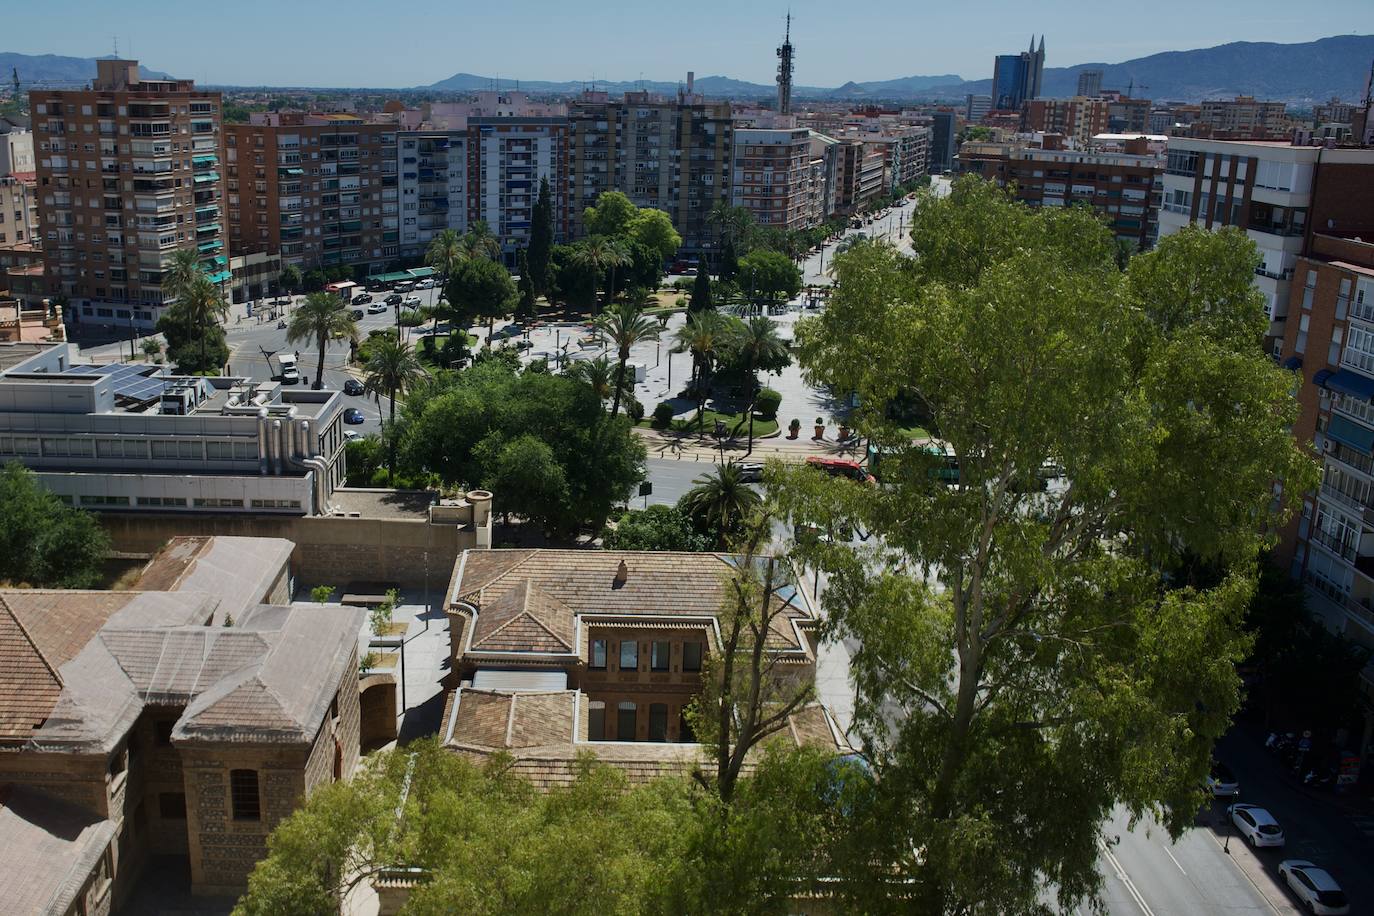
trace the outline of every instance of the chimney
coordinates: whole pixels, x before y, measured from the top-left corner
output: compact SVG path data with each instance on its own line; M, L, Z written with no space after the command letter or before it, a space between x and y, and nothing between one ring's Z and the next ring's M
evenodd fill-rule
M624 559L621 559L618 565L613 582L613 588L618 588L623 587L627 580L628 576L628 569Z

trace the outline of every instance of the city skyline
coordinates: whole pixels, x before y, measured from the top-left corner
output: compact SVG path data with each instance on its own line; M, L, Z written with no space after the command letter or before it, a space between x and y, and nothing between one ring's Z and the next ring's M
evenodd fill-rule
M87 0L61 1L13 11L7 17L12 42L0 51L85 57L119 54L200 84L391 88L423 87L463 72L507 80L668 81L682 79L687 71L771 85L788 7L745 9L716 0L705 0L686 21L665 3L650 7L630 22L610 10L598 15L541 0L530 3L518 41L511 17L493 8L458 11L426 0L411 6L412 15L387 27L357 26L374 9L354 0L330 4L328 17L319 17L319 4L306 2L289 6L246 0L231 19L193 8L181 8L177 17L140 17L141 1L113 8ZM1236 41L1303 42L1368 27L1364 0L1335 0L1301 12L1278 0L1208 4L1205 8L1178 0L1163 0L1146 21L1104 38L1098 20L1076 15L1087 7L1079 0L1047 0L1028 16L1023 5L993 1L972 33L958 10L933 9L917 12L896 0L876 0L866 17L841 17L815 0L801 0L790 5L798 86L834 87L848 82L951 73L965 80L990 78L992 58L1022 48L1031 32L1049 34L1049 67L1118 62L1163 51L1195 49ZM1188 19L1187 33L1169 27L1173 11ZM87 24L78 32L66 27L74 20Z

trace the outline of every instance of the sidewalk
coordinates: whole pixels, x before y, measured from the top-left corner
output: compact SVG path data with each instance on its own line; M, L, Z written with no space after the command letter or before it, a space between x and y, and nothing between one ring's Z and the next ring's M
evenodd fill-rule
M748 450L748 438L742 437L728 439L720 446L712 436L693 433L666 432L634 426L634 431L644 443L650 457L658 458L720 461L723 456L726 461L744 459ZM802 463L811 455L862 461L865 455L863 441L855 437L842 444L830 439L817 441L801 435L795 440L788 439L784 432L769 438L755 437L752 454L747 457L758 460L777 459L787 462Z

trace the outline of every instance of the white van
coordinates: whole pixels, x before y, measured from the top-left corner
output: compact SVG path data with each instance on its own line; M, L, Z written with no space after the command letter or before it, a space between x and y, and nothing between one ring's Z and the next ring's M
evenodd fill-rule
M283 384L297 384L300 380L300 376L296 360L294 354L284 354L278 357L280 366L280 379Z

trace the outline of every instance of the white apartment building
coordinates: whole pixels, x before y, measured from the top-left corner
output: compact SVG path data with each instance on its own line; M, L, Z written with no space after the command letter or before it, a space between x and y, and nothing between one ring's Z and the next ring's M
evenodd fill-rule
M11 175L32 173L36 171L34 152L33 134L25 129L8 125L6 121L0 120L0 178Z
M401 209L400 248L403 258L423 255L432 239L445 228L464 233L468 228L468 151L467 132L463 131L426 131L400 134L398 141L400 205Z

